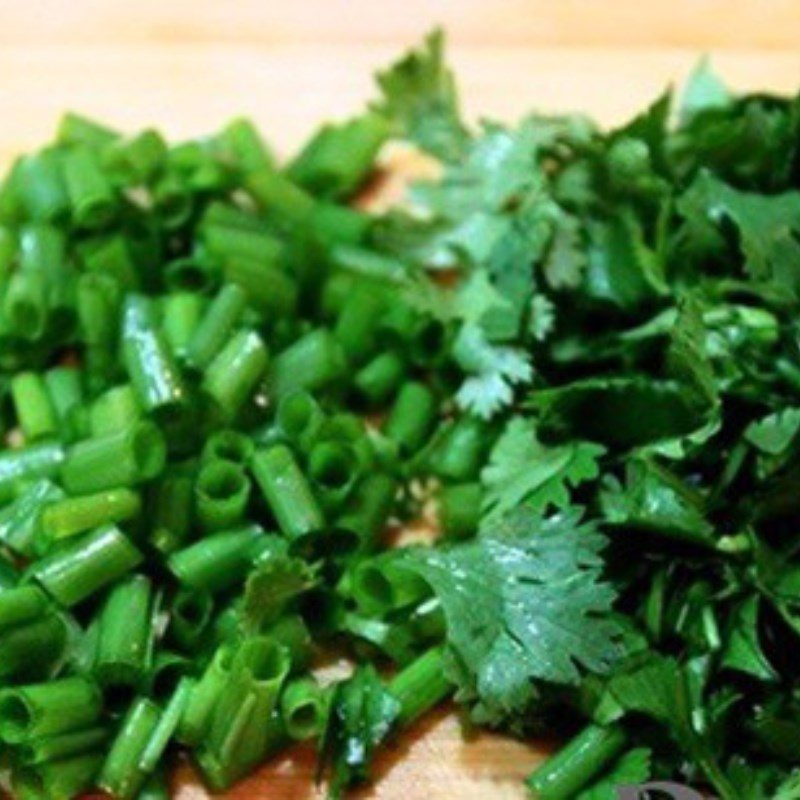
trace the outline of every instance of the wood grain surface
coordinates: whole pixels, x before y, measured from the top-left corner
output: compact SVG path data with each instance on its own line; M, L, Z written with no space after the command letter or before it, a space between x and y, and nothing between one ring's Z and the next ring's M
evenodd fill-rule
M97 116L128 130L153 123L176 138L212 131L232 115L252 115L281 153L288 153L323 119L354 114L373 93L371 75L438 23L446 28L467 114L511 120L533 107L555 111L581 109L612 125L636 111L668 83L683 80L700 54L709 52L722 75L736 88L795 91L800 83L800 2L794 0L301 0L23 0L0 0L0 162L49 137L61 112L69 108ZM378 784L360 795L383 800L513 800L524 797L521 780L549 748L545 742L532 747L489 734L465 736L454 713L444 709L402 737L377 763ZM305 800L316 796L312 783L313 755L308 748L297 748L224 796L226 800ZM208 800L186 764L175 777L175 800Z
M701 52L711 52L722 73L737 87L793 90L800 75L800 2L793 0L226 0L1 0L0 5L0 159L38 143L51 133L60 112L70 107L101 116L127 129L154 123L176 137L207 132L232 115L247 112L261 124L281 152L289 152L322 119L354 113L372 93L372 73L438 23L450 33L451 49L468 114L514 119L533 106L554 110L587 109L609 124L631 114L670 81L683 79Z

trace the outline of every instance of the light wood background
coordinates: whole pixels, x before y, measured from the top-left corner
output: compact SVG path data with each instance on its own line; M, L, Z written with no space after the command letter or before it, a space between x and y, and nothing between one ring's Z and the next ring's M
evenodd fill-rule
M211 131L231 116L245 113L255 118L281 153L289 153L320 120L353 114L372 94L371 74L438 23L446 27L468 115L513 119L533 107L557 111L582 109L613 125L636 111L668 83L683 80L700 54L711 53L720 72L736 88L794 91L800 86L800 0L371 0L0 0L0 162L43 141L54 129L59 113L69 108L97 116L128 130L153 123L176 138ZM388 800L508 800L524 797L520 782L544 751L487 735L465 742L454 714L442 712L407 735L378 764L379 786L361 796ZM314 757L301 748L227 795L230 800L305 800L315 795L310 783ZM174 795L180 800L202 800L208 797L182 768Z
M322 119L354 113L372 93L371 74L437 23L450 32L452 59L460 76L465 104L470 114L514 118L533 106L554 110L589 109L606 122L621 121L670 81L683 78L701 52L712 52L721 71L735 86L789 90L800 82L800 4L796 0L405 0L0 0L0 158L42 141L52 130L59 112L68 107L103 117L127 129L154 122L176 137L210 131L231 115L247 112L262 124L281 152L287 152Z

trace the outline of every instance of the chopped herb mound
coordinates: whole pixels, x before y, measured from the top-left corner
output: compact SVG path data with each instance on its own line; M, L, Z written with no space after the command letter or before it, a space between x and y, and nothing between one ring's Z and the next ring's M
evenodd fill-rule
M319 780L336 799L376 776L375 754L449 698L475 724L560 744L526 781L537 800L615 800L619 786L672 780L723 800L800 800L800 97L732 93L702 60L678 101L667 91L627 123L606 132L584 116L531 113L515 124L464 121L439 31L378 75L375 101L363 113L323 126L285 163L276 159L252 123L242 117L201 139L170 143L153 128L131 134L67 113L50 144L15 161L0 185L0 699L0 748L15 797L67 798L98 790L118 800L166 796L165 772L175 755L187 751L211 791L221 793L299 740L317 745ZM390 211L369 202L385 164L384 146L399 141L435 163Z

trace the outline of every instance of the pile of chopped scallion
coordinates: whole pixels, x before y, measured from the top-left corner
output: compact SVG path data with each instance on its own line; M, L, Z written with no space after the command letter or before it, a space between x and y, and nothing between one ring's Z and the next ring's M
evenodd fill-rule
M514 128L487 122L476 131L460 120L452 75L442 63L441 36L437 34L378 77L380 97L362 117L324 127L282 168L250 123L240 118L209 138L169 146L154 129L129 137L81 116L66 114L51 145L16 160L0 191L0 421L7 443L0 456L0 757L17 800L66 800L98 788L121 800L168 798L169 762L187 752L211 789L221 792L296 741L315 740L332 797L367 779L375 750L452 694L477 723L522 736L559 735L567 746L532 772L527 788L537 800L615 800L617 785L674 779L729 800L798 800L800 791L800 196L800 101L763 95L732 97L706 65L699 65L674 116L669 93L625 126L603 133L584 117L530 115ZM371 215L352 202L376 173L376 157L389 140L403 140L441 161L442 178L413 184L402 207ZM436 543L396 546L391 532L435 508ZM348 656L355 669L346 679L320 681L314 671L331 654Z

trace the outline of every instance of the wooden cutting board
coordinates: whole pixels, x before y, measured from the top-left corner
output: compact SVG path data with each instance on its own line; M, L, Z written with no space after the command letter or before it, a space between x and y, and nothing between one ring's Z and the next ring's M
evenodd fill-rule
M372 94L371 75L437 23L451 32L451 50L468 115L513 120L532 107L558 111L581 109L612 125L638 110L669 82L683 80L700 54L710 51L720 72L737 88L795 91L800 83L800 4L795 0L616 0L299 0L138 0L134 3L93 0L29 0L0 3L0 161L7 164L14 154L42 143L53 131L59 114L68 108L95 115L127 130L153 123L174 137L208 133L232 115L247 114L259 123L280 152L289 153L321 120L354 114ZM525 796L520 781L547 752L547 744L525 745L486 733L465 738L454 713L443 709L402 736L375 766L380 783L360 796L392 800L514 800ZM316 796L312 785L313 753L300 746L224 796L225 800L305 800ZM175 800L208 800L187 765L179 768L175 784ZM390 192L401 183L396 170Z

